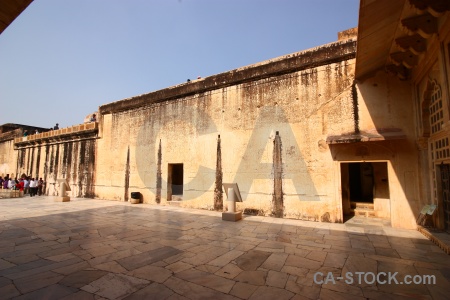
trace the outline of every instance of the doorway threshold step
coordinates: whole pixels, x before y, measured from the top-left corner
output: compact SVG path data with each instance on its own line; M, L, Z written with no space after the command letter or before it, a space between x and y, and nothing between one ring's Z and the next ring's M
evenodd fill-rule
M374 209L374 205L373 203L363 202L351 202L351 208L354 209L365 209L372 210Z
M376 217L375 211L371 210L362 210L356 209L352 212L354 212L355 216L361 216L369 218L370 217Z
M351 210L355 215L356 216L371 217L377 217L375 211L372 209L356 208Z
M170 201L167 201L170 206L176 206L180 207L180 205L182 201L179 201L174 200Z
M372 217L376 217L376 214L374 210L374 205L373 203L365 202L351 202L351 211L356 215L354 216Z

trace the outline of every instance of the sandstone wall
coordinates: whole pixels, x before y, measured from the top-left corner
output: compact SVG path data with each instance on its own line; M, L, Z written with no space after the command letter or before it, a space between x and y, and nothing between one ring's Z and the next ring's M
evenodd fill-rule
M411 85L407 82L403 81L382 71L369 78L356 84L354 96L357 104L357 127L360 132L370 132L376 129L381 132L392 130L400 130L399 136L392 140L342 144L330 146L335 162L334 173L340 173L340 162L387 162L387 169L388 173L386 178L389 190L389 196L385 204L386 213L390 211L390 219L393 226L403 228L416 228L415 221L421 206L419 178L421 173L418 161L418 152L416 144L414 108L411 104L412 92ZM381 182L375 182L375 191L386 183ZM335 196L342 199L342 190L338 189ZM341 180L337 178L337 184L341 184Z
M16 175L17 156L14 150L14 138L21 134L20 128L12 131L0 134L0 175L4 178L6 174L10 174L10 176L14 178Z
M421 189L417 179L419 173L415 143L414 112L410 105L411 89L409 85L380 72L363 81L354 83L355 41L347 40L304 51L166 89L100 106L97 137L97 123L82 125L17 140L15 146L11 140L0 143L0 153L5 172L43 177L47 183L46 194L58 195L57 179L66 178L69 182L72 197L93 197L128 202L131 192L140 192L145 203L167 204L172 189L170 183L172 164L183 164L183 196L174 196L171 200L181 200L180 206L207 209L226 209L226 197L222 192L221 183L238 182L243 201L237 207L248 213L271 216L341 223L343 215L343 188L341 164L348 162L387 162L387 170L379 171L387 174L385 193L382 204L384 216L391 216L392 225L411 229L420 206ZM401 131L404 137L389 141L349 143L328 145L326 138L393 128Z
M86 124L17 139L15 144L6 138L0 143L1 172L42 177L47 182L46 194L58 195L57 179L66 178L72 190L69 194L73 197L93 197L128 202L131 192L140 192L145 203L167 204L172 190L170 183L172 164L183 164L183 196L173 196L172 200L181 200L180 206L219 210L226 209L226 197L222 192L222 183L238 182L243 201L237 208L252 214L331 222L342 222L345 187L342 180L341 164L349 162L383 162L375 166L382 167L386 161L387 170L377 170L387 176L384 188L381 213L389 217L395 227L413 228L416 215L422 204L420 195L424 194L417 178L420 173L416 146L413 107L408 104L412 96L410 85L380 72L362 81L354 82L355 41L347 40L319 47L162 90L100 106L98 123ZM390 141L327 144L328 138L334 136L343 137L376 130L400 130L403 136Z
M439 18L438 27L439 34L434 35L427 40L427 51L421 55L420 63L411 71L411 82L414 88L414 101L416 122L417 146L420 151L419 159L422 171L420 175L421 199L421 207L428 204L436 204L437 208L433 216L433 222L436 228L450 230L450 216L447 180L444 170L450 165L450 77L450 16L448 12Z
M59 192L59 186L58 179L66 179L72 189L67 194L72 197L95 197L95 171L96 149L96 140L97 130L94 122L90 124L75 126L37 135L28 136L27 138L16 139L16 148L17 164L15 169L18 174L25 174L33 177L42 178L46 183L45 190L45 194L56 196Z
M291 59L302 59L313 63L302 69L292 72L288 57L281 60L283 67L264 76L263 72L254 69L267 70L272 66L264 63L248 67L246 81L239 84L240 70L222 75L228 80L237 82L232 84L220 81L221 75L215 77L218 88L193 89L192 93L165 100L156 96L172 93L170 89L161 92L149 101L145 96L128 99L100 107L101 123L96 165L96 196L103 199L128 200L130 192L141 192L145 203L165 203L167 199L168 164L184 163L184 181L182 206L212 209L218 196L226 204L226 196L214 193L216 180L238 183L244 201L237 208L263 215L275 215L274 193L277 189L283 191L282 208L284 217L314 220L342 221L335 193L338 175L333 170L333 159L325 141L327 135L353 131L354 127L352 92L354 68L354 41L349 47L350 56L335 57L331 53L326 60L314 61L314 55L307 51ZM277 187L274 179L277 168L281 168L282 185ZM189 83L197 87L208 86L208 78ZM274 139L278 132L282 148L274 151ZM220 162L222 177L216 171L218 152L221 158ZM281 154L281 166L274 166L274 158Z

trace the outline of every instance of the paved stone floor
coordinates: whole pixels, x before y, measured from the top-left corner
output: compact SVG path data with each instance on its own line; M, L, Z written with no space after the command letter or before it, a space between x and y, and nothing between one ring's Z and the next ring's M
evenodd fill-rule
M249 216L238 222L223 222L219 212L184 209L177 207L145 205L102 200L74 199L70 202L54 202L51 197L0 199L0 299L259 299L450 299L450 257L417 231L393 229L381 221L355 218L344 224L331 224ZM436 284L401 284L405 275L432 275L436 280ZM383 284L388 278L379 276L379 283L372 278L384 273L398 272L390 284Z

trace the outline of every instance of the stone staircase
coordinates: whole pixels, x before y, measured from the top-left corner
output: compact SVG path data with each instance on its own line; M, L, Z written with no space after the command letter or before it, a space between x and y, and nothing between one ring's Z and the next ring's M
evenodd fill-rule
M376 214L374 210L374 204L372 203L358 202L351 202L351 210L354 214L356 216L369 217L367 218L371 217L375 218L376 216Z

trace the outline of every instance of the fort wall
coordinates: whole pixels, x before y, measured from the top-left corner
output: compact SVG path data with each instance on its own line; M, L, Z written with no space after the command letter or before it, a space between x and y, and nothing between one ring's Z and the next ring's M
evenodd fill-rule
M174 196L171 200L180 199L180 206L208 209L214 209L216 181L238 183L244 203L238 203L238 209L266 216L275 214L274 194L276 189L281 190L283 216L310 220L341 221L334 194L336 175L329 170L333 160L325 142L327 135L350 132L354 129L353 104L351 100L354 69L355 40L347 40L239 69L152 93L100 106L101 122L96 171L96 196L103 199L127 200L130 192L141 192L145 203L167 203L170 192L171 165L183 164L183 194ZM274 177L281 168L281 185L276 187ZM218 153L220 153L221 179L216 170ZM282 147L274 148L274 141L278 134ZM281 165L275 166L274 159L276 155L281 156ZM221 200L226 207L226 196L222 195Z

